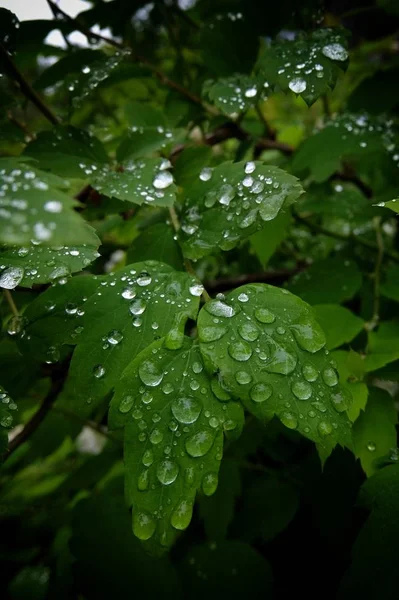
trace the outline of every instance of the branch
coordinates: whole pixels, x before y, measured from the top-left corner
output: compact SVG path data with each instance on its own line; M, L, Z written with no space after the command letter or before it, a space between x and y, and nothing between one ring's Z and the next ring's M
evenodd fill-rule
M38 428L48 413L63 387L64 382L64 378L58 370L52 373L52 380L50 389L39 408L31 418L25 425L21 432L16 435L10 442L8 448L8 452L4 455L3 460L7 460L22 444L26 442L29 438ZM64 369L65 365L62 365L62 370Z
M52 124L56 125L60 124L60 120L44 102L24 77L15 64L8 53L0 43L0 55L5 65L6 69L18 85L21 91Z
M12 296L11 291L7 289L3 289L3 293L6 300L14 317L18 318L20 317L19 312Z

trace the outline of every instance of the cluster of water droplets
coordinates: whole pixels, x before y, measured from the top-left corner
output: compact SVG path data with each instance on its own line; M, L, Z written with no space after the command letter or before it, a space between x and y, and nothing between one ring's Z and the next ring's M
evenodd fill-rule
M201 343L205 344L204 351L218 370L226 359L226 354L232 362L223 375L224 384L239 397L248 397L259 409L264 402L267 410L270 405L283 407L277 415L284 425L292 429L299 429L306 434L317 432L320 437L326 437L339 427L339 415L350 406L350 394L338 386L339 380L334 362L328 359L328 351L324 349L325 339L323 332L309 314L293 317L289 302L284 302L284 295L288 296L286 290L281 289L281 306L274 300L275 309L267 308L267 293L262 297L258 291L247 286L239 291L234 299L226 299L221 295L204 306L209 316L200 320L199 333Z
M268 82L259 82L251 76L239 75L215 80L208 80L204 85L203 92L216 107L233 119L237 118L241 112L245 111L256 103L267 98L266 93L269 87Z
M199 173L199 180L208 186L201 192L201 185L195 188L195 194L199 196L199 203L194 203L189 197L187 208L183 214L181 228L186 237L187 245L202 251L218 246L223 250L230 250L237 244L239 240L257 229L261 229L263 222L272 220L278 215L293 187L294 180L281 181L278 177L280 173L278 169L261 165L253 161L245 163L238 163L232 166L231 174L225 167L205 168ZM207 221L216 220L209 233L206 226ZM241 174L237 174L237 169L242 169ZM221 224L216 229L215 224Z
M36 283L54 282L67 277L73 272L80 271L100 255L96 250L84 244L80 247L54 246L43 246L33 239L31 246L24 246L6 249L5 254L0 254L0 288L13 289L22 283L29 286Z
M122 172L109 171L106 167L96 176L94 184L97 190L108 195L124 199L135 200L139 203L143 202L154 205L161 204L174 193L174 186L171 187L174 182L173 176L168 169L172 166L168 159L145 159L136 161L131 160L124 163Z
M17 410L17 406L11 399L7 392L0 386L0 426L4 428L8 429L12 426L13 422L13 417L10 411L14 411Z

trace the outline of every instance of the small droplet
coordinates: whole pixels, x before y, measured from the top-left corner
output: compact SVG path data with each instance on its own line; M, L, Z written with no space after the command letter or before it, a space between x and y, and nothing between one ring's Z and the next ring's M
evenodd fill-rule
M304 381L297 381L292 384L291 389L293 393L298 399L302 400L306 400L310 398L312 394L312 388L310 384L308 382Z
M373 452L375 452L376 448L376 444L372 441L370 441L367 443L367 447L368 451Z
M111 331L110 331L107 337L107 341L112 345L116 345L120 343L121 342L123 338L123 334L119 331L115 329Z
M242 362L248 361L252 354L252 348L247 342L243 341L236 341L238 342L231 343L228 347L228 352L231 357L232 358L237 361Z
M272 396L273 390L272 386L269 384L261 383L257 383L251 388L250 393L251 398L254 402L259 403L263 402L267 400Z
M302 371L303 376L308 382L312 382L316 381L319 375L319 374L315 367L314 368L311 364L307 364L303 366Z
M156 528L156 523L154 519L147 513L143 511L134 511L133 516L133 531L137 538L144 541L150 539L154 533Z
M208 181L211 179L213 170L210 168L207 167L201 170L199 177L203 182Z
M152 465L153 463L154 458L152 450L146 450L143 455L142 460L143 465L148 467Z
M93 373L94 377L98 379L102 378L105 374L105 369L100 363L93 368Z
M330 435L332 433L333 429L332 425L329 422L325 421L320 421L319 425L318 423L318 428L319 434L323 437Z
M183 530L187 528L190 523L192 517L193 505L189 502L183 499L175 508L171 516L171 523L174 528L178 530Z
M218 483L218 475L215 473L210 472L212 473L209 473L205 474L202 480L202 489L203 491L206 496L210 496L215 493Z
M249 342L252 342L256 340L259 336L259 329L254 324L249 321L247 321L243 323L238 327L238 331L241 337L245 340Z
M163 434L162 433L159 429L155 428L151 433L149 438L151 443L155 445L156 445L162 442L163 438Z
M258 321L265 324L270 324L274 322L276 318L274 314L272 312L265 308L257 308L254 313L255 316Z
M167 171L162 171L158 173L157 173L153 181L153 186L157 189L165 189L170 186L173 182L173 177L171 173Z
M307 85L306 81L304 79L300 78L293 78L290 82L289 80L288 86L290 90L297 94L301 93L306 90Z
M158 480L164 485L169 485L174 482L177 478L179 470L178 466L173 460L166 459L159 464L156 472Z
M129 307L129 311L135 316L143 314L146 308L146 303L143 299L137 298L139 299L136 299L131 303Z
M148 469L146 469L141 472L138 478L137 486L140 491L144 491L148 489L149 481L149 473Z
M241 385L244 385L249 383L253 380L251 376L248 372L244 371L237 371L235 374L235 378L237 382Z
M191 295L198 297L202 294L204 290L204 286L201 284L194 284L189 287L189 291Z
M148 386L154 387L158 386L161 382L163 378L163 373L160 372L157 367L153 362L149 361L145 361L139 366L139 370L138 368L140 378L143 383Z
M205 308L208 312L214 316L219 317L223 317L230 318L235 315L235 311L232 307L225 303L220 300L213 300L206 303Z
M279 417L281 421L287 428L292 429L296 429L298 425L298 422L296 417L293 413L286 411L279 416Z
M324 55L332 60L343 61L347 60L348 56L348 52L346 50L341 44L338 43L326 44L322 49L322 52Z
M196 433L192 436L187 439L185 445L187 451L190 456L194 457L198 457L203 456L209 451L213 444L214 440L214 434L207 430L203 430Z
M122 413L126 413L130 411L134 403L134 397L131 395L127 395L123 397L122 398L119 405L119 411Z
M174 417L181 423L186 424L190 424L195 422L198 418L200 414L202 409L201 403L198 399L188 396L190 397L181 397L173 400L171 408Z
M333 368L329 367L328 367L323 370L322 375L322 376L324 383L330 387L332 387L338 384L338 378L337 374Z

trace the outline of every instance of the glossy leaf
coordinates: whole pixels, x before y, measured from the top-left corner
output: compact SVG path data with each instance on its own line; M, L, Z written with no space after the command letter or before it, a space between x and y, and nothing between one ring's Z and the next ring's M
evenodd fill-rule
M185 273L177 272L167 265L153 261L132 264L114 274L102 276L77 277L62 285L56 285L39 296L28 308L24 314L26 325L20 341L21 350L28 354L33 353L40 361L57 362L63 345L77 346L73 356L65 391L70 405L81 414L89 414L119 380L124 369L132 359L156 339L167 335L175 346L182 344L185 324L188 318L196 319L201 289L196 280Z
M267 82L285 91L289 90L297 95L301 95L307 104L311 105L322 95L334 87L340 72L346 68L348 59L347 45L345 34L341 29L326 29L316 29L308 35L299 35L292 41L278 41L265 50L258 61L258 69Z
M341 387L345 389L352 397L352 401L351 405L347 411L349 418L352 423L356 421L361 411L365 409L368 397L368 387L364 381L365 373L364 357L352 350L348 351L341 350L334 351L331 355L336 364L339 375L339 380Z
M129 506L133 506L133 531L140 540L152 540L153 544L166 547L171 545L178 531L186 529L190 523L196 491L200 489L207 495L213 494L217 487L219 467L223 452L223 431L239 434L243 424L243 413L240 404L234 402L222 403L212 392L209 378L203 367L202 360L198 346L192 339L187 337L180 348L172 350L168 336L165 341L159 340L142 352L129 364L116 388L111 404L109 420L111 427L125 426L126 495Z
M336 348L352 341L362 330L364 326L364 321L346 308L335 304L320 304L313 307L316 318L326 335L326 344L329 350Z
M133 241L127 252L127 264L145 260L159 260L171 266L177 270L183 270L183 259L173 231L171 226L164 223L156 223L148 227Z
M399 359L399 347L398 343L399 335L399 321L389 321L380 323L378 330L369 332L368 353L365 358L365 367L366 371L373 371L382 367L398 359Z
M2 222L0 226L0 243L12 245L29 245L32 240L53 246L58 245L80 245L85 244L98 247L99 241L93 230L73 209L78 203L61 190L64 185L62 180L38 170L34 167L23 163L16 159L0 159L0 209L2 216Z
M264 223L272 220L301 195L302 189L296 178L276 167L250 161L246 163L225 163L214 169L206 168L202 170L197 180L185 190L186 199L181 220L180 238L184 254L190 258L197 259L213 252L218 249L231 250L241 241L261 229Z
M350 424L346 412L351 400L349 393L342 390L338 384L338 374L325 349L325 337L310 307L300 299L284 290L263 284L242 286L228 294L224 300L214 300L205 304L198 317L198 331L205 363L210 372L218 373L220 383L233 397L241 399L248 411L261 420L267 423L275 414L285 426L316 442L322 461L326 458L337 443L350 446Z
M390 452L392 448L396 448L397 442L396 424L398 419L393 400L389 393L382 389L373 387L369 389L369 394L365 410L360 415L353 427L353 432L354 448L356 456L361 460L362 467L369 477L378 470L378 462Z
M223 113L231 117L236 117L241 113L246 112L249 108L265 98L265 92L267 92L268 84L264 84L253 77L244 75L236 75L227 78L223 78L216 80L209 80L205 82L202 92L204 97L208 99L210 103L217 107Z
M139 158L150 155L160 150L164 151L173 144L176 144L184 138L184 130L172 129L160 125L158 126L133 126L123 137L116 154L118 161L121 162L126 160Z
M339 304L352 298L360 288L362 280L361 272L354 261L350 260L344 260L338 258L329 258L315 262L306 270L301 272L293 277L288 286L291 292L299 296L305 301L311 304Z
M9 247L0 251L0 287L11 289L15 286L13 280L12 273L18 273L18 285L22 287L31 287L35 284L42 284L56 281L63 277L67 277L76 272L81 271L98 257L97 246L45 246L37 245L14 247Z
M8 433L11 428L13 424L13 414L17 408L17 406L10 397L4 388L0 384L0 459L6 450L8 445Z

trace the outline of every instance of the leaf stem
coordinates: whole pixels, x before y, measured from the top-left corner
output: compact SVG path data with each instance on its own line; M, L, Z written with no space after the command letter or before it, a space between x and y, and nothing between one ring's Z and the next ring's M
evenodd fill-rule
M0 55L5 65L7 71L18 85L21 91L36 107L47 119L51 123L54 125L60 124L60 120L45 103L32 87L19 70L4 47L0 43Z
M19 312L12 296L11 292L7 289L3 289L4 297L5 297L8 304L14 317L19 318L20 316Z

